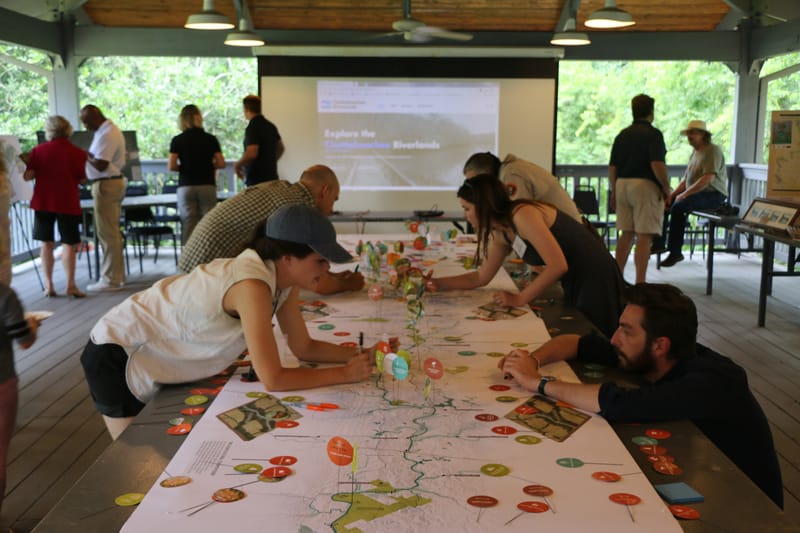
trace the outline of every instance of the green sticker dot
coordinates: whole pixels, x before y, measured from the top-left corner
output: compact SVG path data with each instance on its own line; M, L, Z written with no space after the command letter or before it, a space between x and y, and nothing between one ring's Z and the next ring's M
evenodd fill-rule
M527 347L528 345L528 343L519 342L515 342L510 344L512 345L510 346L518 348Z
M465 372L470 369L469 368L468 366L460 365L459 366L451 367L446 368L445 371L450 374L457 374Z
M577 468L583 466L584 462L576 458L572 458L566 457L564 458L560 458L556 460L557 464L563 467L570 468Z
M246 392L246 396L252 398L262 398L267 396L269 395L265 392L250 391L252 392Z
M537 437L530 435L520 435L515 437L515 441L522 444L528 445L532 445L540 443L541 439Z
M241 473L246 473L250 474L259 472L262 470L262 466L254 463L245 463L234 466L234 470Z
M517 397L504 395L496 397L496 401L506 403L511 403L517 401L518 399Z
M487 356L495 358L503 357L505 354L501 352L490 352L486 354Z
M633 443L640 446L647 445L657 445L660 443L657 439L646 436L636 436L631 439Z
M332 324L328 323L324 323L319 326L318 329L323 330L332 330L336 327Z
M200 405L208 402L208 397L203 395L194 395L187 397L183 402L187 405Z
M126 493L115 498L114 503L119 506L132 506L137 505L141 502L145 495L141 493Z
M293 395L291 396L287 396L280 399L284 402L293 403L297 403L305 401L305 397L297 395Z
M510 468L504 465L500 464L485 464L480 468L481 472L488 476L497 477L502 477L508 475L510 472Z
M463 350L465 351L460 351L459 350L458 355L465 356L472 356L476 355L477 352L469 350Z
M459 342L463 339L461 337L457 336L445 336L444 339L445 341L452 342Z

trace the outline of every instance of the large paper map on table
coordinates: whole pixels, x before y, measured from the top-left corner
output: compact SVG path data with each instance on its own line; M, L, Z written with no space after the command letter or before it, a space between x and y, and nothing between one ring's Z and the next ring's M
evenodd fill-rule
M217 532L221 530L300 532L486 531L501 527L509 531L680 531L679 527L604 419L592 416L561 444L502 417L531 397L529 392L504 378L496 367L498 358L515 347L534 349L549 338L543 323L530 312L516 319L491 321L471 314L498 289L513 289L504 271L485 290L424 296L425 314L418 327L424 341L415 347L406 328L406 304L387 293L383 301L371 302L364 291L326 298L335 313L306 323L312 336L339 343L356 342L362 330L368 346L384 333L400 336L411 357L409 377L403 382L379 373L366 383L273 394L304 416L247 442L238 438L215 416L248 402L247 394L264 390L262 385L231 378L167 467L170 476L187 475L194 481L173 489L155 484L123 529L126 533L161 531ZM453 252L441 261L429 253L424 260L440 274L463 271ZM241 490L245 497L226 504L211 498L222 487ZM608 499L610 495L622 492L637 495L642 501L629 509ZM422 369L425 359L436 358L442 365L441 378L431 380ZM547 372L567 381L577 379L566 364L549 365ZM601 482L591 476L597 470L629 474L616 483ZM389 321L373 321L378 314Z

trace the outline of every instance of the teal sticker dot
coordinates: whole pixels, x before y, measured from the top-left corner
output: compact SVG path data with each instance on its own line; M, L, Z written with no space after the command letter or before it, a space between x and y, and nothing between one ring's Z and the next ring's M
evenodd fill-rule
M556 460L557 464L563 467L570 468L576 468L584 466L584 462L579 459L575 458L566 457L564 458L560 458Z
M328 323L324 323L319 326L318 329L323 330L332 330L336 327L332 324Z
M459 351L458 354L462 356L474 356L478 352L467 350L463 351Z
M633 443L640 446L647 445L655 445L660 444L658 440L650 437L644 436L636 436L631 439Z

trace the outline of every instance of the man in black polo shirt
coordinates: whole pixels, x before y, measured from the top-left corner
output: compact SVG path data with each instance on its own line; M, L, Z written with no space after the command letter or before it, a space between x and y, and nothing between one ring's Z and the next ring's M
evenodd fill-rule
M565 335L556 337L531 354L519 349L510 353L498 364L502 371L512 376L525 388L601 415L610 422L652 422L689 419L758 486L779 506L783 508L783 491L780 469L768 421L749 388L745 371L734 362L696 343L697 315L694 303L675 286L645 283L626 289L627 305L620 318L618 328L610 342L594 333L585 336ZM619 367L644 378L644 384L637 389L622 388L614 383L588 384L562 382L541 374L539 367L552 362L570 359Z
M641 93L632 99L631 104L634 123L620 132L615 139L612 149L609 166L609 177L611 189L611 202L617 213L616 225L620 232L616 250L617 263L623 272L636 235L636 248L634 259L636 270L636 284L645 282L653 237L660 235L664 209L664 200L671 194L665 162L666 149L662 133L652 125L654 114L654 99Z
M259 183L278 179L277 164L285 149L280 135L276 126L261 114L261 99L254 95L248 95L243 100L243 110L245 118L249 120L245 133L244 144L244 152L240 158L234 165L235 173L244 180L247 187Z

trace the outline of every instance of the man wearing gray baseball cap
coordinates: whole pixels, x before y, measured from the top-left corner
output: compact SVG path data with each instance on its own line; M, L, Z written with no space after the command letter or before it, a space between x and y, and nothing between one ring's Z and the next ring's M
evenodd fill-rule
M235 258L218 259L195 268L191 273L169 277L132 296L108 312L94 327L81 359L88 384L98 410L103 416L112 438L116 439L163 384L191 382L214 375L227 368L246 347L256 373L268 391L283 391L362 381L371 375L376 347L347 347L311 338L301 315L298 296L300 289L313 290L330 267L330 262L347 262L353 258L336 241L336 233L330 221L315 208L303 205L290 205L277 210L260 229L248 248ZM341 364L326 368L287 368L282 365L272 326L273 317L277 319L292 353L302 361ZM392 350L397 350L397 339L391 339Z

